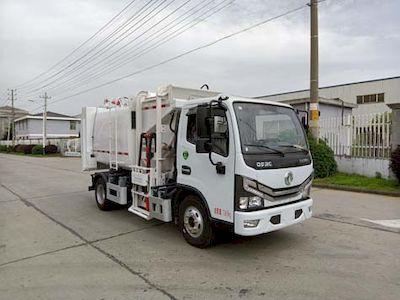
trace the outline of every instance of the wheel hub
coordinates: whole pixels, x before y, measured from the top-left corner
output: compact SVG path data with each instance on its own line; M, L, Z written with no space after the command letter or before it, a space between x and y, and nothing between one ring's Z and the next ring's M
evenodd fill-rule
M203 216L202 218L201 212L195 207L191 206L187 208L186 209L184 215L184 227L187 233L191 236L195 238L199 237L202 233L204 228Z

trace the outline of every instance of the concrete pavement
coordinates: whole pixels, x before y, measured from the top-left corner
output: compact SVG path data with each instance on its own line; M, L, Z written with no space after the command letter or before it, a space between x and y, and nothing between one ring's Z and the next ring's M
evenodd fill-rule
M400 294L400 234L393 228L366 223L363 219L383 220L400 218L400 199L388 197L319 189L313 189L315 219L277 232L250 238L237 237L204 250L197 249L186 244L175 226L155 221L146 222L124 210L104 212L98 210L92 192L87 192L90 176L80 172L80 160L75 158L37 158L0 154L0 299L225 299L229 298L264 299L398 299Z

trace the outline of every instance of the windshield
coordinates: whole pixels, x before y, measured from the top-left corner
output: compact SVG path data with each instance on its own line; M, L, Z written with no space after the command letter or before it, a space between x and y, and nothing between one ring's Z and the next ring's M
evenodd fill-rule
M290 108L266 104L235 102L234 108L238 124L241 142L242 152L246 154L257 153L274 153L283 155L286 153L303 151L308 153L308 146L302 126L294 110Z

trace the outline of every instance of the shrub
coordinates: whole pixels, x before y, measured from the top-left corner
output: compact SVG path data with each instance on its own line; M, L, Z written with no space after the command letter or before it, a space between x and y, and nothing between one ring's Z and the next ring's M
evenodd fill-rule
M23 153L26 154L31 154L32 152L33 147L37 145L23 145Z
M390 168L393 172L397 178L400 183L400 145L392 152L390 162Z
M40 145L35 145L32 149L32 154L43 154L43 147Z
M6 152L10 153L11 152L17 152L15 150L15 146L11 146L13 145L9 146L8 145Z
M7 152L7 148L9 148L5 145L0 145L0 152Z
M53 154L58 152L58 149L56 145L46 145L45 148L45 153L48 154Z
M324 178L333 175L337 172L337 166L336 162L334 158L334 153L330 147L326 143L326 142L320 139L318 143L315 138L309 135L308 140L309 140L310 150L313 158L314 172L314 176L317 178Z
M24 146L26 145L17 144L15 147L15 152L22 153L24 153Z

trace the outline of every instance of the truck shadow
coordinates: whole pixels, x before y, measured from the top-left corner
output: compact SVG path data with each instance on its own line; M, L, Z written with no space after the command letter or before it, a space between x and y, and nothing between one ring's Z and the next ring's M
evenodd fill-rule
M286 248L299 243L304 238L295 233L291 232L288 230L278 230L280 231L271 232L264 234L256 236L241 236L231 233L223 232L219 232L217 236L216 246L233 245L251 245L254 247L260 246L265 248L266 244L269 247L279 247L281 246Z

